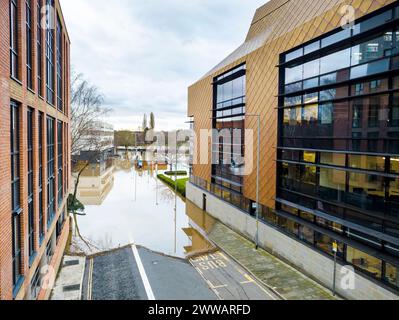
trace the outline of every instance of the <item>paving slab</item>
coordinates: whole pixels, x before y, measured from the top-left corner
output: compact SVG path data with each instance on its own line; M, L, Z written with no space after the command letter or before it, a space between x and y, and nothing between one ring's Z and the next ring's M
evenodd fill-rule
M274 292L284 299L291 300L337 300L330 291L269 253L262 249L255 250L253 243L249 241L220 222L217 222L208 236L212 242L234 259L268 287L273 289Z

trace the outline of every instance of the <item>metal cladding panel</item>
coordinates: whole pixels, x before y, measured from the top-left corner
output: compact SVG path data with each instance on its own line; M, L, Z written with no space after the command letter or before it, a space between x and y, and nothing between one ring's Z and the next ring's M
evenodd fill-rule
M260 202L264 205L274 209L275 203L274 199L276 191L276 155L278 119L277 109L278 103L278 86L279 76L278 67L280 54L336 28L340 26L342 17L340 13L343 5L352 5L356 13L356 19L396 1L392 0L294 0L287 1L280 0L275 0L258 9L252 23L245 43L231 55L209 72L207 76L189 88L188 115L195 117L195 133L199 134L199 129L212 129L211 112L213 95L212 84L213 78L241 63L246 61L247 69L247 114L261 114L261 164L260 171L261 177ZM253 129L254 135L254 169L252 173L244 178L244 196L252 200L256 200L256 165L257 119L248 117L246 121L246 129ZM194 165L193 174L209 182L211 181L211 164L207 165ZM263 44L257 43L252 50L243 50L247 44L253 42L256 37L267 33Z

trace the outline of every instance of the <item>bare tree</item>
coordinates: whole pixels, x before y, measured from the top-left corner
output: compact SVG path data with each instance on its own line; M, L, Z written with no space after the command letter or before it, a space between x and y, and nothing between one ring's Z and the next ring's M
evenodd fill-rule
M104 146L104 142L99 131L99 126L102 118L110 112L110 109L103 107L104 97L97 87L88 82L83 75L74 73L72 76L71 87L71 150L72 156L77 156L83 151L92 152L93 158L96 158ZM90 163L90 159L76 166L77 173L74 189L74 193L69 202L69 208L75 215L77 210L81 208L77 202L77 190L81 176Z

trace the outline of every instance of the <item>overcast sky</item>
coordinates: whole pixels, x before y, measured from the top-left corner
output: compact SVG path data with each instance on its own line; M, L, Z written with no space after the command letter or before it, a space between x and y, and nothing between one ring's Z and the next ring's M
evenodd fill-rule
M256 9L269 0L86 0L61 0L63 10L72 44L71 64L76 72L83 73L88 80L100 88L106 98L105 103L114 110L107 120L118 129L137 129L142 123L143 114L153 111L156 117L157 130L169 130L185 127L187 104L187 87L196 81L243 42Z

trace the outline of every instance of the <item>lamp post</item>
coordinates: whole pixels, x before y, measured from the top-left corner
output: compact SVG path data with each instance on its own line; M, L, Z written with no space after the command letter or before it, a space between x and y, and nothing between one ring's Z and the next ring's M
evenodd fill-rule
M256 232L255 241L256 249L260 248L259 247L259 228L260 206L260 198L259 194L260 190L260 139L261 135L260 130L260 114L248 114L247 117L257 117L258 125L258 132L257 153L257 169L256 190Z

